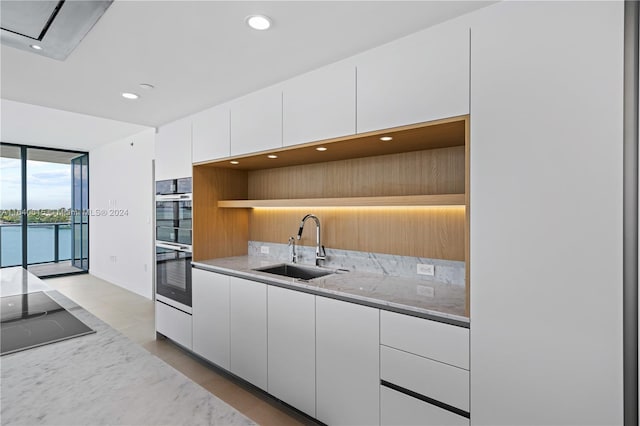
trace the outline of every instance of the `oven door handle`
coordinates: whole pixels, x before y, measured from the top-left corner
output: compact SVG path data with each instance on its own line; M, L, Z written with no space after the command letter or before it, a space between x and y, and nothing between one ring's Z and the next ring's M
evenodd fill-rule
M192 246L188 245L184 245L165 243L156 242L156 247L164 248L167 249L180 251L192 253Z
M160 202L169 201L192 201L192 194L188 193L189 194L174 194L156 195L156 201Z

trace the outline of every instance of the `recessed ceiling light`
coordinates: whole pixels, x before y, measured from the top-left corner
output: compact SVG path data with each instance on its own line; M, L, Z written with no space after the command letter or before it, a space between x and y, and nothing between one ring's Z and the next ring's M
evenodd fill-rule
M390 141L394 138L390 136L384 136L379 139L382 141Z
M35 50L42 50L42 47L38 45L34 44L30 45L31 48Z
M328 149L325 147L316 147L318 148L314 148L318 151L325 151Z
M245 18L245 22L252 28L256 30L265 30L269 29L271 25L271 21L269 17L262 15L251 15Z
M120 95L125 98L127 99L134 100L139 98L139 95L138 95L134 93L126 92L124 92Z
M143 89L148 90L154 89L155 86L151 84L145 83L141 83L140 82L139 87Z
M230 160L230 164L237 165L239 164L239 161L232 160L231 162Z
M266 156L271 159L275 159L279 157L276 155L271 154L271 155Z

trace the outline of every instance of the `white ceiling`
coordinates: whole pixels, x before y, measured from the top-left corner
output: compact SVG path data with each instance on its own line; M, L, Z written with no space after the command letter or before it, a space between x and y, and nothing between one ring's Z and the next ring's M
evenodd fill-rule
M300 1L283 2L263 1L132 1L116 0L79 45L64 62L1 45L0 83L1 97L5 99L125 122L151 126L157 126L365 50L482 7L493 2L467 1ZM20 115L28 112L25 106L3 103L3 141L6 126L12 127L8 132L18 140L28 141L32 123L42 126L44 122ZM265 32L250 30L243 20L249 14L266 14L275 21L272 29ZM22 124L18 129L5 117L6 107L20 106L11 116ZM143 97L136 101L128 101L119 96L124 90L140 93ZM151 83L157 87L150 91L139 88L138 83ZM49 125L59 127L60 122L40 116ZM108 136L95 134L95 142Z
M0 141L10 143L84 151L89 151L101 145L121 139L150 128L149 127L86 115L2 99L0 103Z

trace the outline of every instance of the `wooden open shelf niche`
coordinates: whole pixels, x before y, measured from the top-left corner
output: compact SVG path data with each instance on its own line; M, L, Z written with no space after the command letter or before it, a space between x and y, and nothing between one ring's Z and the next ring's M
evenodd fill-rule
M325 198L293 199L239 200L222 200L218 201L218 206L222 208L258 208L262 207L266 208L289 207L379 207L402 206L465 206L465 200L464 194L443 194L441 195L388 196L373 197Z
M296 232L301 218L308 213L314 213L321 219L324 244L329 248L465 261L467 276L467 307L469 296L469 116L461 116L448 119L283 148L267 152L193 165L194 239L194 260L247 254L248 240L284 243ZM305 229L301 245L315 245L315 231ZM385 142L380 140L380 136L391 136L394 140ZM269 159L267 154L275 154L279 158ZM315 149L320 146L328 149L321 152Z

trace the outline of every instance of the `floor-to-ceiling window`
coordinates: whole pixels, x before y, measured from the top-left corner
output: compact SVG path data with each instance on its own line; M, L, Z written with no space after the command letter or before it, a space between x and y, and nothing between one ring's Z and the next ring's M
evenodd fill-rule
M0 177L2 184L0 198L0 263L1 267L22 266L39 276L53 276L88 271L89 262L88 251L88 157L87 153L7 144L0 144Z
M22 208L22 180L21 147L0 145L0 264L2 267L9 266L17 266L22 265L22 243L21 218L20 212Z
M73 266L84 270L88 270L88 214L76 214L79 212L88 212L88 155L84 154L73 159L71 163L72 169L72 210L75 214L71 215L72 229L72 248L71 253Z

